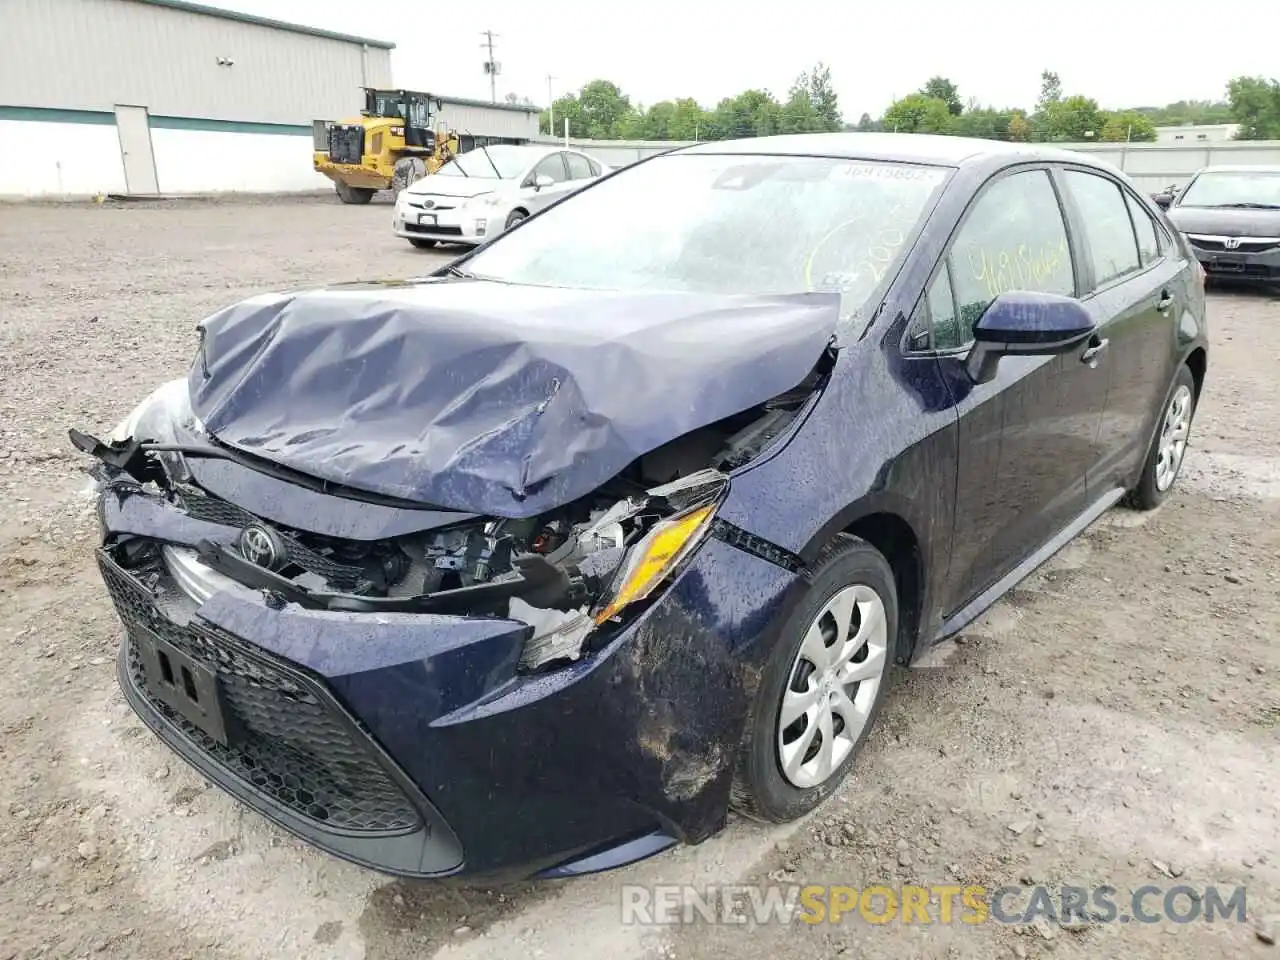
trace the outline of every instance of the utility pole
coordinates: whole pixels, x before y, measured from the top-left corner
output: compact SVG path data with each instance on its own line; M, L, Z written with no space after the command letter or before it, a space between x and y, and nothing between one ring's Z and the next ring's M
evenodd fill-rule
M555 136L554 115L554 101L552 87L552 81L558 78L550 74L546 75L548 90L548 105L549 121L548 132L551 136Z
M488 57L484 64L484 72L490 77L491 101L496 104L496 78L500 71L500 65L494 58L494 40L498 35L491 30L487 30L480 33L485 38L485 42L480 45L482 49L486 49Z

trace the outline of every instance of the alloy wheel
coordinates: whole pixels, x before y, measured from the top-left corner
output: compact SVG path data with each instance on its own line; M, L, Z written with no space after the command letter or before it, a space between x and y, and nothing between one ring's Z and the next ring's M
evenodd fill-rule
M1184 456L1189 435L1193 402L1191 390L1184 384L1180 384L1171 398L1163 420L1157 451L1157 462L1155 468L1155 486L1162 493L1169 489L1178 475Z
M888 663L888 641L884 601L873 588L860 584L842 588L830 598L808 628L790 670L779 714L777 736L778 761L784 778L800 790L816 787L832 777L851 753L865 729Z

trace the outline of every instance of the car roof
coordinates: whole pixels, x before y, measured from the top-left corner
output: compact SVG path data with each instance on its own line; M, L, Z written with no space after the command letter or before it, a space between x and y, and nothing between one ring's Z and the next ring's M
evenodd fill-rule
M1243 173L1252 172L1280 173L1280 164L1257 164L1253 165L1243 164L1234 164L1230 165L1212 165L1202 168L1200 172L1239 172Z
M704 153L761 154L836 157L850 159L893 161L958 167L967 163L998 157L1066 162L1102 167L1108 166L1082 154L1040 145L928 134L840 132L828 133L783 135L725 141L708 141L677 151L681 153Z

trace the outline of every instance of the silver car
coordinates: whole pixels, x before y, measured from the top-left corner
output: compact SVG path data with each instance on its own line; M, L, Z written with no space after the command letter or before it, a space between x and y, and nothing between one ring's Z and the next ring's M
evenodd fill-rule
M577 150L540 146L495 145L466 152L443 166L438 172L417 181L398 195L392 224L396 234L417 247L430 247L441 242L475 245L483 242L600 176L606 170L600 162Z

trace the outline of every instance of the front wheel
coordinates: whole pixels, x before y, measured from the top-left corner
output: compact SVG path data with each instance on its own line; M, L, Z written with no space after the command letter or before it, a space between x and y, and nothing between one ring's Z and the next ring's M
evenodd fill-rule
M508 216L505 223L505 229L510 230L529 216L522 210L513 210Z
M812 810L840 785L877 717L888 685L898 622L898 599L892 570L881 553L861 539L844 535L829 548L812 570L809 589L784 626L774 652L763 670L739 754L731 801L735 809L748 816L774 822L792 821Z
M409 238L409 241L412 246L419 249L427 249L434 248L438 242L434 240L423 238Z
M1151 510L1164 502L1180 472L1189 438L1196 400L1194 379L1189 368L1183 364L1179 370L1172 389L1163 411L1159 426L1138 484L1130 493L1128 499L1129 505L1140 510Z

